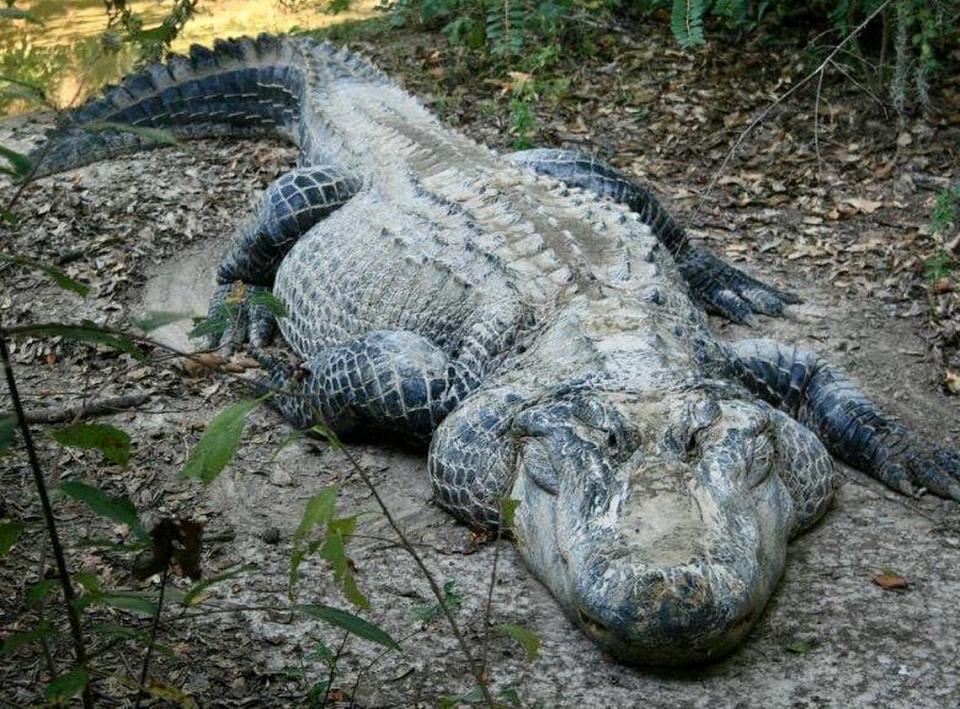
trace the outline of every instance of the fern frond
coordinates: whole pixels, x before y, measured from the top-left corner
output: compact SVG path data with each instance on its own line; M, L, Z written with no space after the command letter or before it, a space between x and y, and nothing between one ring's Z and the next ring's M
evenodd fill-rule
M703 19L706 8L704 0L674 0L671 16L671 30L681 47L686 48L704 44Z

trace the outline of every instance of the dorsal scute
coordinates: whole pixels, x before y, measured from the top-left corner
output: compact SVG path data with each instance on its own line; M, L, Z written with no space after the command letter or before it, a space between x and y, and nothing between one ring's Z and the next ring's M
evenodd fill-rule
M205 46L197 44L192 44L189 50L189 58L194 71L206 72L214 70L218 68L217 58L214 52Z
M146 66L143 73L148 75L153 85L156 89L161 91L176 84L177 80L171 72L167 64L157 63Z
M281 53L283 42L279 36L267 33L260 33L254 41L256 50L260 56L267 56Z
M154 88L150 74L145 71L140 71L127 76L120 82L120 88L129 94L126 103L130 103L136 99L140 95L152 92Z
M233 63L242 63L245 59L242 46L236 39L230 38L228 39L218 38L214 40L213 51L216 56L218 64L223 68Z
M176 82L184 81L192 77L193 73L193 68L189 58L180 54L172 54L168 57L167 64L167 69Z

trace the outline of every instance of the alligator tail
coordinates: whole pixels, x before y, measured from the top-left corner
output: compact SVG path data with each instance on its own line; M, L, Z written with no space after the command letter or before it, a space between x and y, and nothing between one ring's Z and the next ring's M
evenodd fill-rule
M46 138L30 155L34 177L60 172L123 154L151 148L168 142L167 135L182 139L222 136L278 135L296 142L305 78L300 44L294 40L263 34L258 37L216 41L212 50L194 44L187 56L174 55L165 63L156 63L128 76L117 86L108 87L102 96L63 114Z

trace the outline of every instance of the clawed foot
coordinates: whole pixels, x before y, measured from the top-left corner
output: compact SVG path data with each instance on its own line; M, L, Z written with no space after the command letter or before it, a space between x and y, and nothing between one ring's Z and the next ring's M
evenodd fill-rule
M754 312L777 317L782 314L784 305L802 302L797 297L765 284L728 265L708 251L692 249L678 263L682 274L689 285L693 294L707 309L737 323L752 324Z
M257 380L256 384L262 395L268 396L268 404L278 411L298 430L305 430L320 420L320 398L316 391L315 381L309 366L305 363L294 364L253 348L251 352L266 372L266 376Z
M225 354L229 354L237 347L247 342L256 347L262 347L269 343L275 331L277 313L273 304L274 300L268 288L239 282L219 285L211 301L207 318L203 325L203 332L206 336L208 347L216 349Z
M955 452L935 445L903 429L895 433L893 444L887 447L884 458L874 471L874 476L889 487L909 495L915 495L920 488L941 497L960 501L960 456Z

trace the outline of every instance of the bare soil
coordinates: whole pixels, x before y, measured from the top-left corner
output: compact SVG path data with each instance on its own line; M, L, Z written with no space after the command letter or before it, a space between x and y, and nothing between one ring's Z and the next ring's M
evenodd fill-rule
M661 28L642 33L604 38L559 96L539 99L536 143L597 151L653 187L699 239L738 266L800 294L805 301L781 319L764 319L755 331L713 322L724 339L761 334L815 348L843 367L883 405L929 437L957 446L960 410L943 388L944 372L954 365L956 295L952 285L925 280L924 265L954 237L931 230L928 212L937 186L957 183L958 108L956 79L943 88L939 114L897 125L854 86L831 80L824 87L817 155L812 136L813 96L797 98L750 136L699 214L693 206L741 128L772 95L798 77L796 48L715 46L693 57L672 50ZM83 480L132 499L148 524L166 515L204 522L203 569L208 577L241 562L257 568L211 588L203 605L185 609L171 593L158 638L168 651L158 653L150 676L189 695L201 706L306 706L310 686L328 677L316 646L341 647L342 633L283 611L229 611L238 606L286 607L291 540L307 499L323 486L339 481L338 512L363 514L349 552L372 609L360 613L401 641L403 652L380 657L380 646L347 638L327 701L345 707L435 707L439 697L470 692L473 682L442 619L419 620L415 612L433 604L429 590L340 452L299 442L276 451L290 429L267 409L254 411L235 462L208 488L178 478L187 453L215 413L247 392L229 377L196 371L158 353L147 365L106 349L63 341L20 338L13 343L16 373L30 410L136 390L153 392L146 405L103 419L129 432L135 450L128 470L105 463L98 453L62 449L37 425L35 432L48 480ZM526 706L956 706L959 695L960 525L956 504L930 497L907 499L850 470L826 520L792 544L786 574L768 610L741 649L718 664L679 672L655 672L618 666L580 634L522 565L509 544L478 540L431 503L423 456L374 442L350 447L436 575L463 598L456 615L475 654L486 653L494 691L514 688ZM24 269L0 265L0 317L5 325L85 319L118 324L149 309L203 312L223 243L268 183L292 163L291 149L265 142L202 142L96 165L31 185L17 208L22 223L6 230L2 249L60 266L95 289L87 300L64 293ZM465 58L426 35L358 43L461 130L506 150L514 141L508 103L516 77L474 72ZM0 461L0 514L29 526L0 569L0 640L37 625L39 611L24 596L37 579L51 575L40 516L25 457L19 449ZM130 541L129 529L100 520L76 503L60 500L57 509L72 568L95 575L105 588L157 590L158 580L132 581L129 554L82 544L88 538ZM142 645L92 639L98 701L105 706L133 705ZM38 645L25 645L0 662L0 701L19 707L41 702L49 676ZM349 608L324 562L306 562L296 600ZM45 118L28 116L1 124L0 144L23 146L36 138ZM499 623L521 623L541 638L541 656L530 664L518 644L491 628ZM98 606L87 617L147 630L150 619ZM893 571L909 580L906 590L884 590L871 579ZM60 670L69 666L66 636L50 641ZM184 344L182 323L157 332L169 342ZM495 558L497 566L489 618L484 609ZM42 612L63 626L55 596Z

